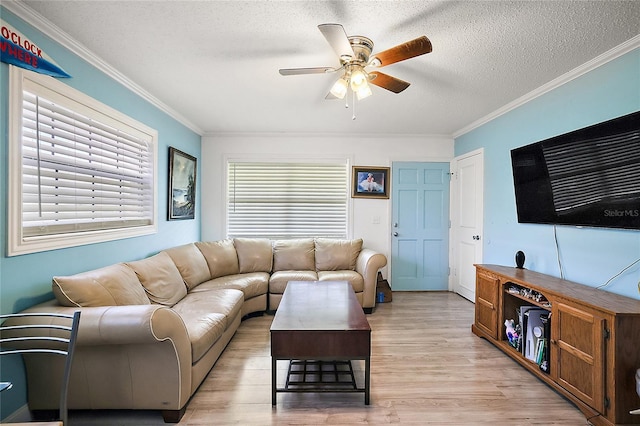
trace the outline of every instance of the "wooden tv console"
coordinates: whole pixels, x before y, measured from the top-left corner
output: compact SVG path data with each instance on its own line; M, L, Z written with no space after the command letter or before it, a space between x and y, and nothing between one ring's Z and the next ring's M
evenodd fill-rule
M537 377L576 405L592 425L640 425L640 415L631 415L628 411L640 408L640 398L636 392L635 373L640 366L640 301L529 270L495 265L476 265L476 279L475 321L472 327L472 332L492 343ZM534 306L550 312L549 357L549 373L543 372L536 362L531 361L509 343L504 326L505 320L515 319L517 323L516 309L521 306Z

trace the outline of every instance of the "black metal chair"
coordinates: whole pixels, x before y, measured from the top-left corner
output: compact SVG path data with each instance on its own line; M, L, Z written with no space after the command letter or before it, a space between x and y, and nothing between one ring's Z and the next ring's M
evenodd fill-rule
M68 388L80 316L80 312L76 311L73 315L54 313L25 313L0 315L0 355L6 355L19 354L25 356L29 356L33 354L50 354L54 356L66 356L63 376L61 380L59 410L58 418L62 421L56 422L36 422L27 424L32 425L44 424L49 425L66 425L68 417L67 404ZM7 382L2 382L3 391L9 390L13 384Z

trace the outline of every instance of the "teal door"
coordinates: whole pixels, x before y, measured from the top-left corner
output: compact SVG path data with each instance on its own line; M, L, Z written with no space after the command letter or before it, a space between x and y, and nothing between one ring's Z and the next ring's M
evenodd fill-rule
M392 166L392 239L391 284L394 291L448 290L449 260L449 202L450 186L449 163L428 163L394 162Z

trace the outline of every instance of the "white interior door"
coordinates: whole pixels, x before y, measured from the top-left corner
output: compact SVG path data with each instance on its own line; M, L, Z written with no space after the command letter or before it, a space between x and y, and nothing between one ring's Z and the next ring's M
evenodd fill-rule
M452 230L451 277L453 291L472 301L475 301L475 272L474 263L482 263L483 233L483 175L483 150L478 150L455 158L452 162L452 189L451 212Z

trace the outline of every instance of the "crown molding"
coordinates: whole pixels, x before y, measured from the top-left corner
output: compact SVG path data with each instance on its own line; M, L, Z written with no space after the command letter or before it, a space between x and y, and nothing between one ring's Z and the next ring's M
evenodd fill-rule
M452 135L446 134L415 134L409 133L405 134L385 133L358 133L354 135L353 133L335 132L279 132L275 131L269 132L220 132L208 131L201 135L205 138L235 138L258 139L263 139L276 137L281 138L303 138L307 139L318 138L334 138L336 137L346 139L388 139L397 140L412 139L435 140L439 139L453 141Z
M53 24L43 16L24 4L19 0L2 0L2 6L40 31L47 36L96 68L148 102L173 118L194 132L201 136L205 132L182 115L167 105L130 79L109 64L90 50L85 46L78 42L58 27Z
M536 98L561 86L603 65L615 59L640 47L640 34L572 70L515 100L507 104L495 111L451 134L454 139L459 137L531 101Z

